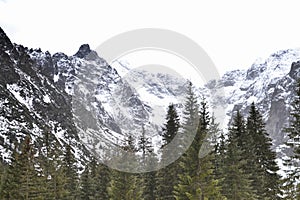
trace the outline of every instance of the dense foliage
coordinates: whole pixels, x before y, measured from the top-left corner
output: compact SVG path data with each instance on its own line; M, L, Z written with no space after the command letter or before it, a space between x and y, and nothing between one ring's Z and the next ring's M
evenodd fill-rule
M187 89L187 95L183 114L185 114L181 123L175 105L171 103L167 110L165 123L161 130L162 147L156 152L143 126L141 135L137 138L130 136L124 141L122 149L138 155L134 163L128 163L128 158L119 155L121 162L129 168L134 167L137 163L144 164L150 160L154 168L160 165L165 166L156 171L138 174L133 174L110 169L92 157L82 166L78 165L71 144L61 144L52 139L50 132L45 132L42 142L43 148L36 150L29 134L19 143L15 143L9 164L3 161L0 165L0 199L82 199L86 200L99 199L125 200L138 199L165 199L235 200L268 199L298 199L299 189L295 183L299 178L299 168L290 171L289 176L283 180L277 173L279 169L275 161L276 157L275 153L272 149L272 142L265 128L261 113L253 102L251 105L246 119L239 111L233 112L234 117L226 135L218 127L205 99L200 99L194 94L191 82ZM286 131L290 139L294 141L299 137L299 127L300 111L299 106L300 84L294 101L290 126ZM300 156L299 143L290 143L294 151L289 163L296 163ZM165 148L175 137L179 138L176 144L176 149ZM168 165L164 165L163 161L172 156L175 161ZM188 143L188 147L181 156L180 152Z

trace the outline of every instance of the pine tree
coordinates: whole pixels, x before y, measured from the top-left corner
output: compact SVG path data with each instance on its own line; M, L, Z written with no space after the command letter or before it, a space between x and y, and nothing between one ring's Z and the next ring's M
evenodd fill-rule
M174 151L174 148L164 148L171 143L177 134L180 126L179 119L177 112L174 105L170 104L168 108L166 119L166 123L163 128L162 133L162 139L163 143L161 148L162 152L162 160L160 164L165 167L160 169L157 173L157 187L156 192L159 199L174 199L173 191L175 186L178 182L178 178L177 176L180 170L179 162L175 159L179 156L179 152ZM174 162L168 165L167 161L171 161L174 160ZM175 143L174 146L178 146Z
M285 178L284 188L284 192L286 196L286 199L300 199L300 187L299 183L297 184L300 178L300 165L299 167L300 159L300 145L299 141L300 135L300 78L297 82L295 93L296 93L293 101L291 105L291 110L290 114L289 127L285 128L284 132L285 131L288 135L288 139L289 137L287 144L292 150L292 154L285 164L286 165L290 167L290 170L286 170L287 176L286 180Z
M197 100L197 98L194 92L194 87L192 83L188 82L187 90L184 104L183 115L183 121L181 126L182 130L178 132L180 140L178 145L179 152L183 152L181 151L187 148L191 143L192 142L197 130L199 122L199 106Z
M20 150L18 150L18 146L14 145L15 147L12 154L11 163L6 172L7 172L6 180L4 180L3 189L3 194L2 199L41 199L44 191L40 184L42 179L38 173L35 166L37 163L33 146L30 136L26 135L24 139L20 145Z
M42 182L41 185L45 190L44 197L47 199L62 199L66 198L67 192L65 188L66 180L67 179L62 169L62 165L61 158L62 152L60 149L61 145L56 139L54 135L50 132L48 127L46 127L41 142L41 146L39 154L39 162L41 165Z
M142 195L142 192L143 188L139 187L140 185L141 180L138 179L136 174L114 170L112 170L111 177L110 185L108 189L109 195L111 200L119 199L128 200L135 200L141 199ZM121 154L118 157L117 164L122 166L125 169L129 171L136 167L136 162L138 162L139 161L135 161L132 154L136 153L137 150L134 144L134 140L132 136L129 136L125 141L124 146L123 144L122 148L125 152L126 153L120 152L116 152Z
M98 164L95 158L93 158L89 165L90 167L90 176L92 180L91 181L91 194L93 194L91 199L98 200L105 200L109 199L108 191L107 188L109 187L110 179L110 169L105 165L100 163Z
M91 161L85 166L85 170L83 172L80 177L80 193L81 199L94 200L105 200L109 199L109 197L107 189L109 187L110 177L110 171L107 166L103 165L104 164L97 163L96 157L92 157Z
M166 119L166 123L163 128L162 136L163 144L162 148L166 145L168 145L174 138L177 134L180 126L179 120L179 116L178 115L175 107L174 104L170 104L168 107Z
M138 144L137 142L138 148L137 146L137 151L142 153L142 165L145 166L146 162L146 157L153 152L153 149L152 144L149 137L148 139L146 136L146 135L144 127L142 127L142 133L138 140Z
M238 110L237 113L233 120L231 127L229 128L229 132L228 141L226 149L226 155L224 161L224 166L221 168L223 173L222 190L223 195L225 195L227 199L238 200L243 200L256 199L255 193L251 186L251 181L249 175L245 172L244 167L247 161L243 156L244 154L242 146L243 142L242 137L246 134L245 122L242 116Z
M88 164L85 168L85 169L81 175L80 180L81 186L80 191L80 195L81 199L90 200L95 193L92 193L92 179L90 171Z
M62 171L64 175L65 173L65 185L64 183L65 189L67 194L65 195L69 198L67 199L77 199L79 196L79 183L78 170L76 164L76 160L74 155L73 150L70 144L67 144L65 148L65 149L62 161Z
M142 191L142 198L146 200L149 200L156 199L156 171L152 171L157 168L158 160L154 152L154 151L150 138L146 138L145 130L146 129L142 128L142 134L139 138L138 143L138 151L142 153L142 158L141 160L143 168L147 172L139 174L138 178L140 178Z
M208 144L211 142L206 141L209 128L209 123L210 119L207 104L204 99L202 100L200 110L199 125L196 134L192 143L188 149L182 160L181 165L183 173L179 175L179 182L177 186L175 186L175 195L176 199L223 199L218 186L218 181L214 179L213 172L213 155L211 152L207 152L203 153L201 148L204 144L208 148L210 148Z
M223 169L225 165L226 149L226 142L224 134L222 133L219 138L219 143L218 141L215 145L215 153L214 171L215 179L218 180L219 180L219 185L222 185L223 177Z
M7 167L5 170L5 176L3 177L2 184L1 197L6 200L13 199L21 199L21 196L18 191L18 187L20 186L21 181L19 177L20 175L20 170L18 166L19 156L20 155L17 148L18 148L17 145L14 145L11 156L11 164L7 166Z
M252 153L251 177L252 181L252 185L253 189L257 192L257 196L261 199L280 199L281 194L280 185L280 176L276 173L279 169L276 163L276 154L271 150L272 144L268 134L265 129L265 125L261 115L256 107L254 103L252 103L250 108L249 115L247 119L247 134L250 141Z

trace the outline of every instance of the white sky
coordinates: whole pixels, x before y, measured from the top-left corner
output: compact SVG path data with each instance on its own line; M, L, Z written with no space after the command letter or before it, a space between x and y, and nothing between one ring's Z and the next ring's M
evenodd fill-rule
M48 50L52 53L60 51L72 56L82 43L89 43L91 48L95 48L104 41L117 34L139 28L160 28L169 29L185 35L199 44L208 54L214 62L221 74L230 69L247 68L259 57L266 57L277 50L300 47L299 1L285 0L278 1L274 0L235 0L207 0L203 1L197 0L180 1L174 0L153 0L149 1L143 0L84 0L79 1L73 0L0 0L0 25L8 35L13 42L36 48L41 47L43 51Z

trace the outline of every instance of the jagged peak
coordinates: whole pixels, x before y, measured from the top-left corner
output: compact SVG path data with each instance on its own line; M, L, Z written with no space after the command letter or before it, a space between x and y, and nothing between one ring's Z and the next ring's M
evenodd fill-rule
M79 49L75 55L73 55L79 58L84 58L90 54L91 52L90 46L88 44L85 44L81 45Z
M13 44L11 42L9 38L1 27L0 28L0 50L11 50L13 48Z
M297 77L300 77L300 61L296 61L298 62L293 62L291 66L291 69L289 73L289 76L295 79L297 79Z
M73 55L79 58L83 58L87 60L94 60L99 58L99 57L96 51L91 50L89 44L85 44L81 45L79 49L75 55Z

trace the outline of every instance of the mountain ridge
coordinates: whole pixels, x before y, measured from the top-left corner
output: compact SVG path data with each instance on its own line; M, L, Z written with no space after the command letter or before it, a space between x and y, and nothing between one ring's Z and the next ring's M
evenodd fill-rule
M0 114L0 152L4 160L8 158L13 145L13 141L20 141L24 136L23 132L31 132L38 148L38 141L45 130L49 130L61 144L71 144L78 159L89 160L89 151L121 145L126 136L131 135L138 137L144 129L151 136L153 145L160 146L159 136L167 105L173 101L180 113L183 107L185 80L171 75L159 74L143 70L133 70L127 66L119 68L121 73L110 65L86 44L81 45L75 55L69 56L63 53L56 53L51 55L48 51L44 52L39 49L29 49L21 45L13 44L0 27L0 103L1 107ZM286 136L281 130L288 122L289 105L292 100L295 80L300 77L300 49L290 49L276 52L265 59L257 60L248 70L236 70L226 73L218 80L211 80L204 86L196 89L198 96L206 96L210 104L215 110L224 109L225 115L221 117L226 127L230 123L233 111L240 110L245 116L251 103L255 102L263 114L267 129L274 142L274 147L280 149L280 145L286 140Z

